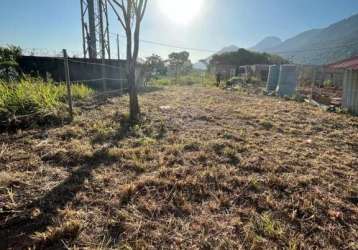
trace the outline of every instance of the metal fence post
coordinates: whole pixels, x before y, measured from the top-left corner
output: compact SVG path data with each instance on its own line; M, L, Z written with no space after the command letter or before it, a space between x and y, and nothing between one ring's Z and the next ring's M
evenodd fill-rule
M70 75L69 68L68 57L66 49L63 49L64 65L65 72L65 76L67 88L67 96L69 108L69 113L71 121L73 120L73 110L72 97L71 88Z
M117 44L117 55L119 61L120 59L120 49L119 38L119 34L117 34L117 42L116 40Z
M316 79L316 69L314 66L313 71L313 77L311 85L311 88L310 99L313 100L314 92L315 85Z

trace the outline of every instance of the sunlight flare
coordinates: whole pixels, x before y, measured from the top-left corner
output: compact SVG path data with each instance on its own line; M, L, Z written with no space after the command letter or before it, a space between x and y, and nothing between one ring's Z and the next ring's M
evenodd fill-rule
M186 25L191 23L200 13L202 9L204 2L204 0L159 0L159 6L161 11L173 22L182 25Z

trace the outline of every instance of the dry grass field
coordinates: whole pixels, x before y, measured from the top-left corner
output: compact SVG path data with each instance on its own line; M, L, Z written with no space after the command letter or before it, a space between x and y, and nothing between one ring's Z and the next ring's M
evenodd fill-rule
M74 122L61 127L30 129L15 134L0 134L0 249L266 249L358 249L358 118L342 114L328 113L307 104L264 96L258 93L241 91L230 91L193 86L189 87L169 87L153 89L142 94L140 98L143 115L142 123L130 128L126 122L128 97L112 97L97 99L82 105Z

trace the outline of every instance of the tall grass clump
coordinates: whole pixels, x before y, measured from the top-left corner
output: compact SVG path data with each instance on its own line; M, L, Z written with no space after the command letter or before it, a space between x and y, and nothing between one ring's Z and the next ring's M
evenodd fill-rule
M151 80L150 82L152 85L159 86L169 86L174 84L174 79L170 77L166 76L162 76Z
M27 78L17 82L8 83L0 80L0 121L2 125L11 123L11 120L19 119L19 117L25 116L36 115L36 117L42 117L51 114L57 114L66 109L65 103L67 98L67 90L65 84L60 84L56 85L52 83L47 83L40 79L36 78ZM93 91L87 87L83 85L74 84L72 87L73 99L76 100L83 99L91 95Z
M72 98L75 100L79 100L84 99L88 97L93 94L94 91L90 88L82 84L74 84L71 86L72 94ZM61 101L65 102L67 97L67 88L65 84L61 84L56 86L60 90L61 100Z
M181 85L184 86L197 85L210 86L214 86L216 82L215 76L211 74L207 73L203 74L199 72L191 72L193 73L183 75L173 76L163 76L156 79L151 79L151 84L159 86Z

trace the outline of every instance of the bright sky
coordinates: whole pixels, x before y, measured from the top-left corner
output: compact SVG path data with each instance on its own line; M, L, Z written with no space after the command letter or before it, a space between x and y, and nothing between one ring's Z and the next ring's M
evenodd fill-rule
M207 49L216 51L226 46L233 44L242 47L250 47L266 36L277 36L282 39L286 39L308 29L325 27L330 24L358 13L358 0L149 0L149 7L144 20L141 36L142 39L149 40L186 47ZM80 0L1 0L0 15L0 44L14 44L26 48L40 48L60 52L63 47L80 55L82 51L80 12ZM180 50L142 43L141 47L140 56L144 57L154 53L165 57L171 52ZM208 57L211 53L189 51L193 61ZM113 33L123 33L120 26L112 15L110 28ZM125 41L121 39L121 55L125 56ZM112 37L112 46L113 58L116 54L115 43L115 37Z

